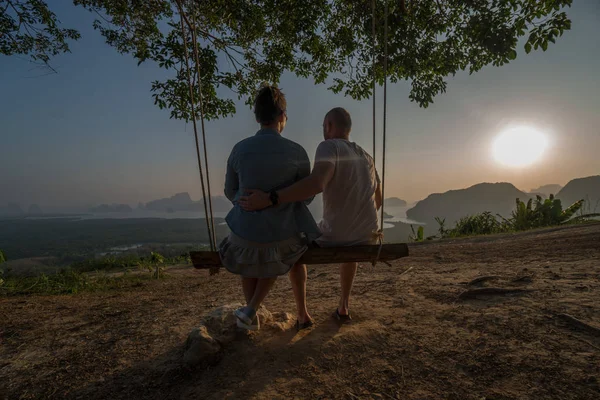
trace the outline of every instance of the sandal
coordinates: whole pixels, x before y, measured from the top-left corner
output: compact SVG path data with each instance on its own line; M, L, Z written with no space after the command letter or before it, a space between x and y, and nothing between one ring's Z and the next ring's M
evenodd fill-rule
M297 319L295 327L297 331L298 331L310 328L310 327L314 326L314 321L312 320L307 321L301 324L300 323Z
M235 312L234 313L238 320L247 325L252 325L253 321L251 318L242 311L242 308L235 310Z
M237 327L243 329L250 331L258 331L260 328L260 323L258 315L257 315L252 323L253 324L247 324L241 320L237 318Z
M341 322L347 322L352 320L350 313L348 311L348 314L344 315L343 315L339 313L339 309L336 309L335 314L334 312L333 317L337 320Z

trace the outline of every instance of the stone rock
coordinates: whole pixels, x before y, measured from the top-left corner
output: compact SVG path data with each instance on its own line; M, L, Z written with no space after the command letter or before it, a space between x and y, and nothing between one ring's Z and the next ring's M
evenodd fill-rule
M205 326L200 326L199 328L194 328L187 338L184 348L184 352L183 359L184 363L191 367L214 364L219 361L222 345L209 334Z
M219 361L222 353L222 348L236 339L239 334L248 334L248 332L241 330L237 327L237 319L234 314L235 310L243 305L239 303L234 303L221 306L212 310L201 319L199 327L193 329L187 339L184 348L183 362L190 367L213 365ZM284 331L293 327L295 320L292 314L285 312L281 312L271 313L263 306L256 312L260 320L261 330L270 329L278 331Z
M268 326L273 329L279 331L285 331L291 329L295 324L295 316L287 312L277 312L272 314L272 320Z
M264 306L261 306L257 312L257 317L258 315L260 323L262 329L263 325L265 327L273 323L274 318L272 313L267 310Z
M232 303L218 307L212 310L202 318L200 324L206 327L209 334L223 344L233 341L240 330L237 327L237 320L233 312L243 305L240 303ZM257 312L260 322L261 328L267 328L275 322L282 322L274 320L274 315L262 305Z
M200 325L205 326L209 334L214 338L223 344L233 341L235 339L237 330L237 320L234 314L234 311L243 305L239 303L234 303L221 306L214 309L204 316L201 320Z

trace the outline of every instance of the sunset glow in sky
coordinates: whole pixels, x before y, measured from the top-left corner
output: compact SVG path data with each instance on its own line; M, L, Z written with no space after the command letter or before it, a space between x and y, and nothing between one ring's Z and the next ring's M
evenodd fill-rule
M68 2L52 2L56 13L65 26L79 29L83 38L72 45L72 53L58 57L52 64L60 73L44 76L23 58L3 57L0 66L0 135L2 142L0 163L0 205L15 201L23 206L36 202L44 209L60 206L87 206L102 203L127 203L131 205L188 191L195 200L201 198L192 127L169 118L169 112L153 105L150 90L152 80L165 78L164 71L153 65L137 65L133 57L117 54L92 27L94 16ZM410 81L388 85L388 136L387 140L386 195L416 201L432 193L467 187L482 182L511 182L524 191L549 183L564 184L574 178L598 174L600 170L600 75L600 3L596 0L577 0L569 12L573 28L546 51L526 55L521 42L516 60L501 68L490 66L471 76L463 72L449 80L447 93L437 97L429 109L422 109L408 99ZM372 153L371 100L360 102L334 94L322 86L286 73L279 84L287 96L289 121L283 135L303 145L312 158L322 135L322 118L329 109L338 106L346 107L353 117L352 139ZM241 100L235 117L207 123L212 190L214 195L222 195L226 159L235 143L255 133L258 128L251 111ZM505 144L515 140L508 130L512 127L524 127L516 140L526 144L516 147ZM548 143L542 147L532 132L539 132ZM378 105L382 104L382 90L378 90ZM379 146L377 160L380 168L381 150ZM234 98L235 94L222 92Z

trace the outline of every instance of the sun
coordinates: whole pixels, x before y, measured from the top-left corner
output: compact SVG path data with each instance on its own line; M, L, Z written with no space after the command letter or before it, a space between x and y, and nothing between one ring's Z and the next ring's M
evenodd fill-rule
M525 126L518 126L509 128L498 135L493 144L493 153L495 160L506 166L518 168L529 166L540 160L544 153L548 145L547 137L541 132L533 127Z

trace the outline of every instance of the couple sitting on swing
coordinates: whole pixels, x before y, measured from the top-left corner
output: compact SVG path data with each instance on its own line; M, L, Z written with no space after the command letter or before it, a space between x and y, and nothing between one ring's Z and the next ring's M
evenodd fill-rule
M309 157L303 147L282 136L287 120L286 98L281 90L273 86L262 86L254 100L254 113L260 128L256 134L236 144L228 160L224 194L235 205L226 218L231 233L220 245L219 251L222 262L228 271L241 276L246 305L235 312L239 327L249 330L258 330L260 326L256 311L269 292L278 276L289 273L297 308L296 330L310 328L314 323L307 309L306 298L307 268L298 260L313 242L320 247L376 244L378 226L377 211L381 205L381 185L372 157L358 145L350 141L351 117L344 108L334 108L326 114L323 124L323 140L316 150L314 167L311 173ZM350 320L349 296L357 268L357 262L341 264L341 297L334 316L341 321ZM323 192L323 220L317 225L307 207L316 194Z

